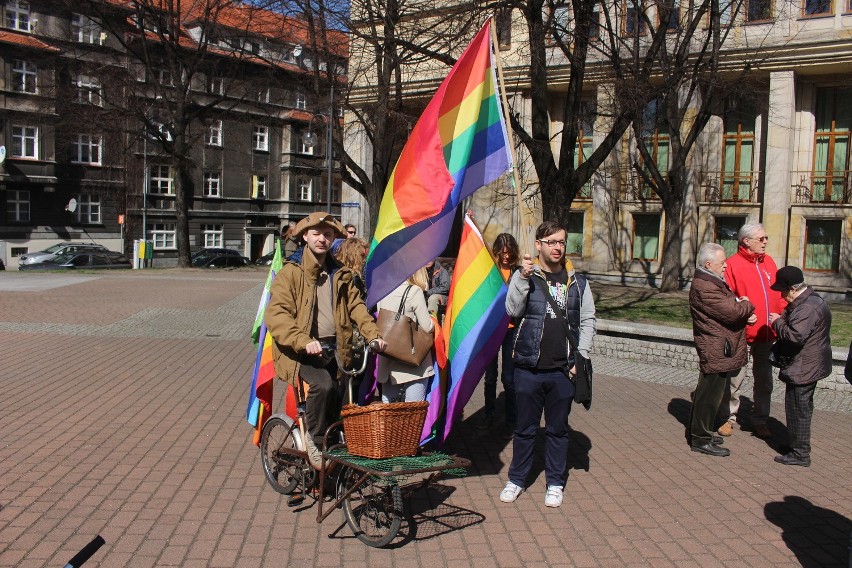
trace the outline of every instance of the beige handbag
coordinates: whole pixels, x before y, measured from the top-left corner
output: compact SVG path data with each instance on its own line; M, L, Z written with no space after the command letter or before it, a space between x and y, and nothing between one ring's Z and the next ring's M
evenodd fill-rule
M420 365L435 343L433 333L424 331L417 322L403 313L407 296L413 286L409 285L405 291L397 311L379 309L377 324L381 335L387 344L387 348L381 354L405 364L415 367Z

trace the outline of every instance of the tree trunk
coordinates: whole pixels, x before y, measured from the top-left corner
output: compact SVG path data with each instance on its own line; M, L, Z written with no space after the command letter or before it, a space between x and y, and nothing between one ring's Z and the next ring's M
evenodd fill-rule
M671 194L663 203L663 208L665 212L665 220L662 261L662 270L660 286L660 291L677 291L680 287L682 235L682 228L681 221L683 202L683 194L681 188L673 186Z
M189 161L184 158L177 157L174 161L176 192L175 204L176 216L176 238L178 249L178 267L187 268L191 266L190 256L189 217L189 207L193 198L194 188Z
M540 187L540 195L542 207L542 221L552 220L561 223L563 226L567 224L572 203L574 192L566 191L555 183L546 184L542 183Z

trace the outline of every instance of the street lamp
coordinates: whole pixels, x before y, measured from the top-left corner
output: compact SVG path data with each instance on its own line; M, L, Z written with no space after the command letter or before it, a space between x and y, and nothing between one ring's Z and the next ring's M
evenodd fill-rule
M331 213L332 209L332 179L333 157L332 134L332 122L334 118L333 95L333 84L331 87L329 105L329 114L315 113L308 126L308 130L303 136L303 140L306 146L312 148L316 146L318 141L316 134L312 131L311 126L315 118L319 117L324 119L326 123L326 150L327 184L327 194L328 212Z

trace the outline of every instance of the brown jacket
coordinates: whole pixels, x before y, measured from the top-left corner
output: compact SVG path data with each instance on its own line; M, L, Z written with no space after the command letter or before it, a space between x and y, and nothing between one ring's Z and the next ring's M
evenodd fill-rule
M832 357L829 334L832 320L830 309L820 296L814 293L813 289L808 286L793 302L788 305L781 317L774 322L772 326L779 339L792 344L800 350L788 367L781 370L779 376L782 381L799 385L811 384L830 375L832 371Z
M689 295L695 345L698 353L700 370L705 374L735 371L746 365L748 357L745 329L748 319L755 309L748 301L738 302L736 296L722 279L703 269L698 269L695 273ZM726 340L730 346L730 356L725 355L725 346Z
M310 336L314 309L316 282L322 268L308 247L304 247L301 255L296 255L286 262L276 276L271 287L270 298L264 317L266 325L274 340L273 357L278 378L295 384L307 344L317 339ZM342 365L349 367L352 361L351 342L354 324L368 342L381 337L379 330L365 305L353 280L354 273L349 269L341 266L328 254L326 258L326 264L332 275L333 297L333 315L335 323L337 348Z

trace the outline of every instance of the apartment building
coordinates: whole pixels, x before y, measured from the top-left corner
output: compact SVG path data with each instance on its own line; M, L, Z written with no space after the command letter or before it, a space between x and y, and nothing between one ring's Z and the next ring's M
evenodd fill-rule
M752 0L742 3L720 2L722 19L731 25L723 46L723 64L730 70L749 62L750 97L726 100L707 124L690 154L686 200L683 209L681 259L688 280L698 246L705 241L716 241L732 252L736 250L736 230L745 223L764 222L770 237L768 251L780 265L790 264L802 267L810 284L841 295L852 292L852 29L852 3L848 0L825 2L814 0L775 1ZM618 145L573 202L568 227L568 251L577 267L600 279L658 283L662 258L665 216L661 202L645 185L633 166L637 162L636 133L629 128ZM525 24L517 12L505 11L499 24L499 44L509 105L522 121L531 117L528 74L529 48ZM584 116L577 143L579 161L590 154L607 135L613 108L612 85L600 50L590 49L583 98ZM600 33L606 23L624 36L636 37L641 46L648 21L660 23L660 10L656 3L627 1L598 4L590 34ZM475 195L470 205L489 239L501 231L522 232L519 208L505 188L485 188ZM547 45L551 143L557 158L562 129L561 102L567 84L569 65L557 47ZM661 170L665 172L671 149L671 133L652 127L642 134ZM412 99L431 95L447 70L421 67L410 79ZM533 204L537 180L523 147L517 143L519 175L524 196ZM655 124L654 116L664 111L656 99L645 108L646 124ZM570 20L570 5L564 5L546 21ZM675 29L683 15L678 1L667 25ZM531 209L538 220L548 217L538 204ZM344 189L344 201L357 197ZM353 66L360 47L353 45ZM637 17L637 10L644 11L649 19Z
M6 150L0 169L0 260L14 268L18 255L67 240L93 241L130 253L133 240L143 238L154 242L156 267L174 264L177 256L176 163L173 137L176 102L181 99L191 117L183 137L188 176L182 183L193 186L188 201L189 244L192 250L208 247L234 247L253 260L271 249L282 225L320 208L339 211L340 185L336 162L328 156L328 132L338 118L337 103L329 97L328 69L345 78L346 38L338 33L319 51L304 21L240 4L225 3L214 18L186 11L180 19L179 40L194 68L157 45L159 18L149 17L156 3L112 0L85 4L53 0L1 0L0 9L0 143ZM138 51L144 42L149 63L144 65Z

